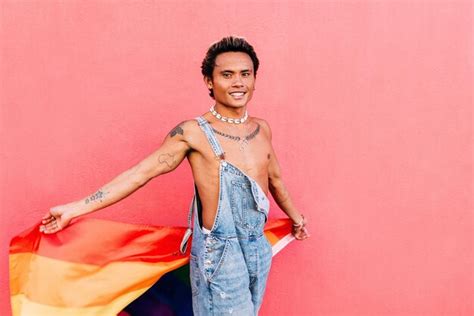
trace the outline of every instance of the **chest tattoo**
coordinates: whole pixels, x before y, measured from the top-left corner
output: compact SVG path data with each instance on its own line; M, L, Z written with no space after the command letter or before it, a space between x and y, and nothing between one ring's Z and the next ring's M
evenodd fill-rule
M245 149L245 147L251 139L255 138L258 133L259 133L260 129L260 126L257 122L257 126L255 130L246 136L244 137L237 136L231 135L221 132L217 130L212 127L212 130L217 134L230 139L234 141L236 141L240 144L239 148L241 151Z

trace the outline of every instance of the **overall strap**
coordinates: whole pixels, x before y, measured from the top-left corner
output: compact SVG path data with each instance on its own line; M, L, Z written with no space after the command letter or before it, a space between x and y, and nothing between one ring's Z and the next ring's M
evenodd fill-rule
M180 245L180 253L185 254L187 247L189 239L193 232L192 227L192 220L193 212L196 211L197 213L197 206L196 195L197 191L196 184L194 184L194 193L193 198L190 205L188 215L188 226L187 230L186 230Z
M222 160L224 159L224 152L221 147L208 121L202 116L195 117L198 122L198 124L205 134L208 140L217 159ZM187 247L189 239L193 232L192 225L192 217L195 210L197 214L197 188L195 183L194 186L194 194L189 208L188 219L188 227L184 235L180 245L180 253L185 254Z
M224 152L221 147L209 123L204 117L200 116L195 118L198 122L198 124L205 134L210 144L217 159L222 160L224 159Z

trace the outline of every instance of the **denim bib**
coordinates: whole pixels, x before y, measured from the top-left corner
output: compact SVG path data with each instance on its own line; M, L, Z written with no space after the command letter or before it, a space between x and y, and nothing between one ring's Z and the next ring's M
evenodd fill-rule
M219 164L219 188L217 212L211 230L204 230L200 221L202 212L201 203L196 185L194 183L194 194L191 204L188 217L188 229L181 244L181 253L185 252L189 238L192 234L192 243L190 257L190 274L193 302L193 311L195 315L222 315L226 314L241 315L257 315L262 302L272 258L272 249L262 230L268 218L269 208L269 200L264 192L257 182L233 164L225 160L224 153L209 123L201 116L196 118L200 127L205 134ZM190 225L194 216L194 228Z

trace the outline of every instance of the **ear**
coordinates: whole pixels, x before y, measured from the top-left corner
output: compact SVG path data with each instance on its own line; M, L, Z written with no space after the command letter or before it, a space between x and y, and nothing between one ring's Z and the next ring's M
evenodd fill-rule
M206 76L205 77L204 75L203 80L206 85L208 89L212 89L213 88L213 84L212 79Z

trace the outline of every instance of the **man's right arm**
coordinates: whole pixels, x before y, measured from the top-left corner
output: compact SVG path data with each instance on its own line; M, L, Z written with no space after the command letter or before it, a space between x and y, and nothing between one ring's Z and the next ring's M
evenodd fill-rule
M57 207L68 213L68 217L73 218L102 209L119 201L126 197L144 185L154 177L167 173L175 169L183 161L187 154L192 149L186 138L185 130L187 126L189 128L190 121L182 121L167 134L160 147L147 157L129 169L120 174L111 181L92 194L83 199L64 205Z

